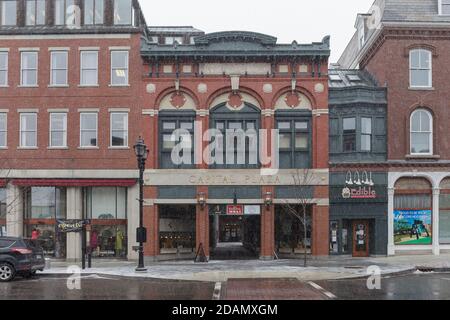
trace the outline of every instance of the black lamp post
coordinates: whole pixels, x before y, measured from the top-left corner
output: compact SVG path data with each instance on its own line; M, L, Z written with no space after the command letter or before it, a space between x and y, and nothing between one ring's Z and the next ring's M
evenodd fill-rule
M144 198L143 191L144 179L145 163L147 159L148 155L148 149L143 140L140 136L134 148L138 163L139 171L139 226L136 233L137 241L139 244L139 259L138 266L136 269L137 272L143 272L147 271L144 265L144 243L147 242L147 231L143 224L143 208Z

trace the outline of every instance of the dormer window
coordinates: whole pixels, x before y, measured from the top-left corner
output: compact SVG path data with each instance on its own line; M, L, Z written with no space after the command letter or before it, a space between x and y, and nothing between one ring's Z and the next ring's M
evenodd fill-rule
M15 0L3 0L2 2L1 0L0 11L0 25L3 26L15 26L17 23L17 1Z
M84 7L84 24L87 25L99 25L103 24L104 18L104 0L85 0Z
M27 0L26 3L26 25L29 26L40 25L44 25L45 23L46 11L46 7L45 0Z
M440 5L439 6L439 14L444 15L450 15L450 0L439 0Z
M175 41L179 44L183 44L183 37L165 37L165 44L168 45L172 45L176 42Z
M74 0L56 0L55 3L55 25L59 25L74 26L77 24L77 7Z
M133 14L132 1L130 0L114 0L114 24L117 25L132 25L133 23Z

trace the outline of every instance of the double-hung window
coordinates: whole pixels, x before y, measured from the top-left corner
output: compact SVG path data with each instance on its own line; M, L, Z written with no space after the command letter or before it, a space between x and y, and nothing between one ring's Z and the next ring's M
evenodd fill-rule
M38 86L38 52L31 51L29 52L21 52L21 86Z
M37 147L37 113L20 113L20 148L33 148Z
M370 152L372 149L372 118L362 117L361 120L361 141L360 139L361 147L361 151L366 152Z
M410 142L411 146L410 147L412 155L433 155L433 118L430 112L424 109L418 109L412 113L411 117L410 130Z
M104 20L104 0L85 0L84 5L84 24L87 25L99 25L103 24Z
M98 146L98 114L93 112L87 113L80 113L80 148L90 148Z
M67 113L50 113L50 142L49 144L51 148L63 148L67 147Z
M15 26L17 23L17 1L15 0L4 0L0 1L0 25L5 26Z
M279 145L278 143L279 150L280 168L310 168L310 124L309 119L291 119L287 118L279 118L277 122L277 128L279 131Z
M2 148L6 148L7 146L7 113L0 113L0 149Z
M165 118L160 123L160 142L160 168L164 169L173 168L188 168L193 166L193 156L194 140L193 136L194 132L194 119L190 117L185 117L183 118ZM184 163L180 164L172 160L172 150L179 144L188 155L182 154L183 158L190 159L190 163ZM174 134L176 130L180 130L178 135Z
M132 6L132 0L114 0L114 24L117 25L132 25L133 23L133 14L134 14Z
M410 51L410 88L432 88L432 55L431 51L423 49L415 49Z
M450 0L439 0L440 4L440 14L443 15L450 15Z
M0 52L0 87L9 85L8 84L8 52Z
M26 3L26 25L28 26L41 25L45 25L46 11L46 1L44 0L27 0Z
M81 51L80 56L81 63L80 78L80 86L98 86L98 51Z
M52 51L51 54L51 75L50 84L53 86L67 86L68 82L68 51Z
M110 147L128 147L128 113L122 112L115 112L111 114L111 136Z
M350 118L344 118L343 121L343 151L346 152L352 152L356 151L356 120L355 116Z
M129 70L129 51L111 51L111 85L117 86L128 85L129 81L128 82Z

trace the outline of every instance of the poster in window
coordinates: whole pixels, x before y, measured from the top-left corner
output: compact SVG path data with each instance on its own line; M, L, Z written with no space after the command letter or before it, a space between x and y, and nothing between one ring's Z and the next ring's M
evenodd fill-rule
M394 213L394 237L395 245L432 245L432 210L396 210Z

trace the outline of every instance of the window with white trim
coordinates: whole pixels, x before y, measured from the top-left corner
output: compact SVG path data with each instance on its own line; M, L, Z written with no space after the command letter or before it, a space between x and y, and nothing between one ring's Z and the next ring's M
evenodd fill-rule
M183 44L183 37L171 37L167 36L169 37L165 37L165 44L167 45L171 45L175 43L175 41L179 44Z
M117 25L132 25L133 23L133 14L134 14L131 0L114 0L114 24Z
M51 51L51 75L50 84L53 86L66 86L68 83L68 51Z
M80 72L80 85L85 86L98 86L98 51L81 51L80 56L81 63Z
M37 113L20 113L20 148L32 148L37 147Z
M128 113L122 112L114 112L110 116L111 136L110 147L128 147Z
M129 81L128 82L129 70L129 51L111 51L111 84L119 86L122 85L128 85Z
M0 148L6 148L7 146L7 113L0 113Z
M94 147L98 146L98 114L93 112L87 113L80 113L80 147L85 148Z
M21 86L37 86L38 82L38 52L21 52Z
M415 88L428 88L432 87L432 55L431 51L424 49L415 49L410 51L410 87Z
M450 15L450 0L440 0L440 14L443 15Z
M433 119L432 114L428 111L424 109L418 109L413 112L411 116L410 127L410 135L411 133L410 142L410 150L412 155L433 155Z
M99 25L103 24L104 20L104 0L85 0L84 5L84 24L87 25Z
M67 113L50 113L50 129L49 146L53 148L62 148L67 147Z
M8 52L0 52L0 86L7 86L8 84Z
M27 0L26 3L26 26L41 25L45 25L46 11L46 1L44 0Z
M0 25L5 26L15 26L17 23L17 1L15 0L2 0L0 3Z

